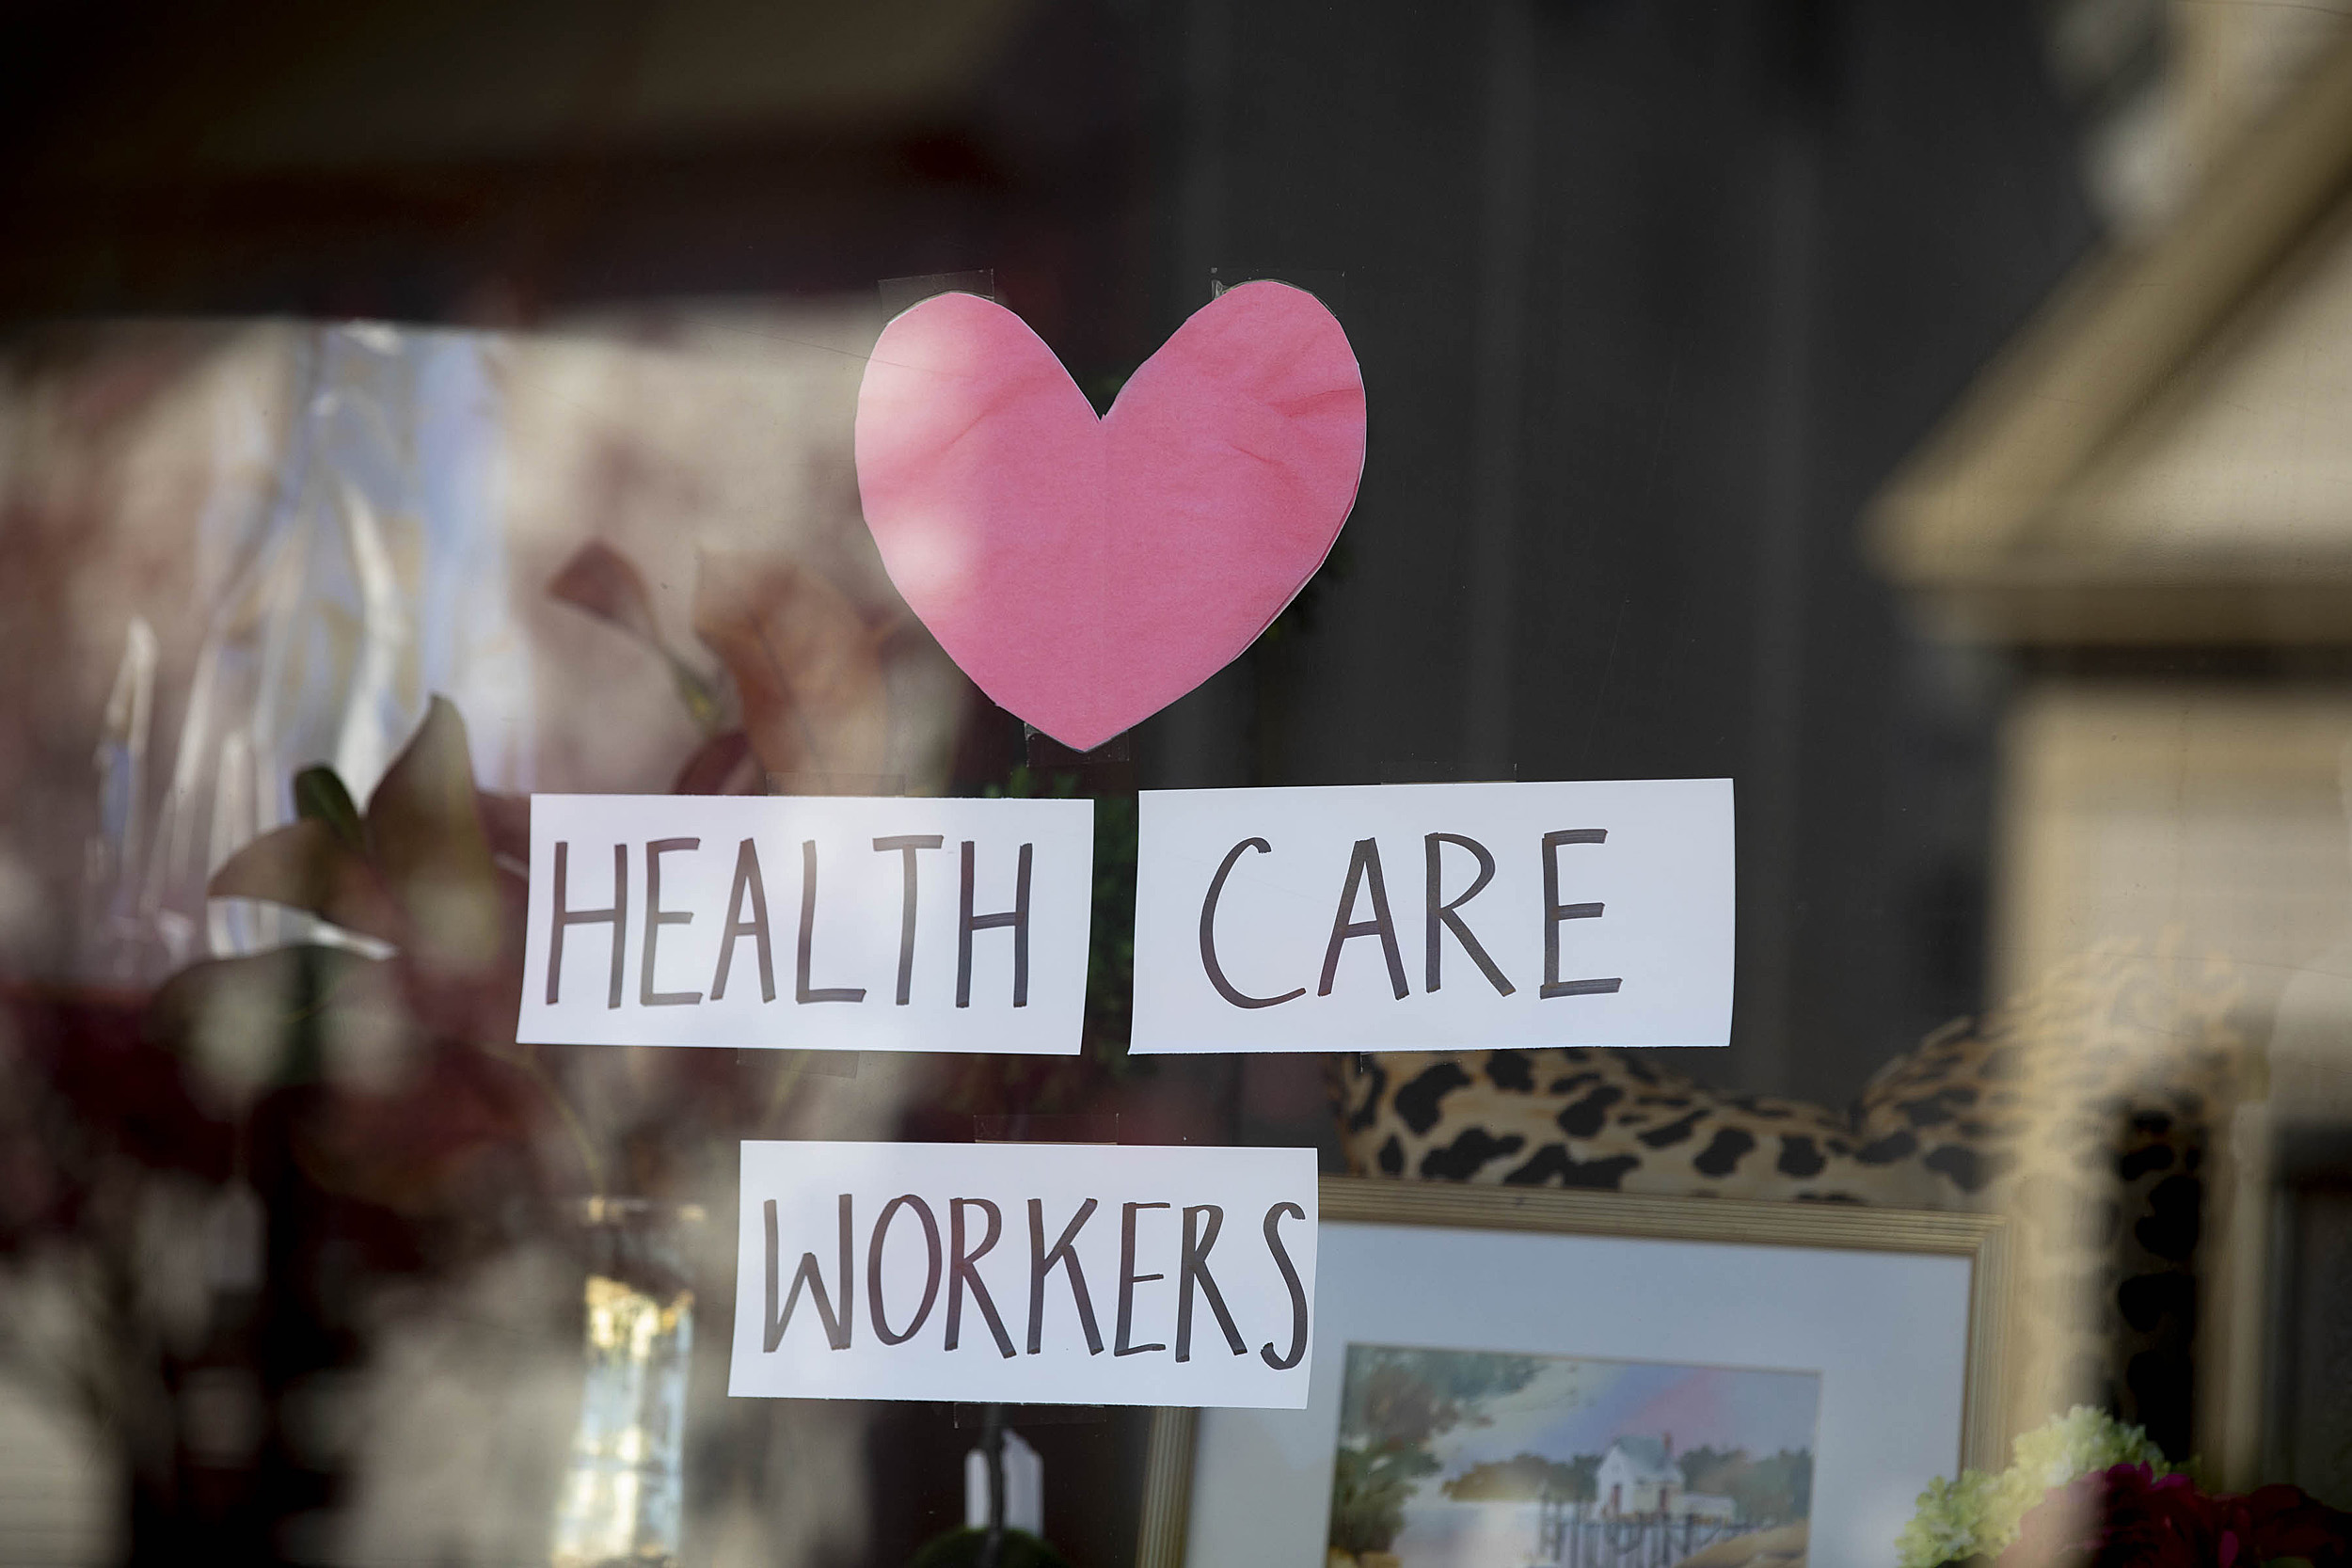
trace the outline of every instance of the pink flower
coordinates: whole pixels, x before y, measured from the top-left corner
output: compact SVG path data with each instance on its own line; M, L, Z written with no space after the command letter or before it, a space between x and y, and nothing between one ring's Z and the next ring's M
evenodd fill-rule
M2307 1560L2315 1568L2352 1568L2352 1515L2319 1503L2293 1485L2271 1485L2246 1496L2203 1494L2183 1474L2157 1476L2147 1465L2122 1465L2050 1490L2021 1523L2019 1537L1999 1558L1998 1568L2255 1568L2281 1558Z

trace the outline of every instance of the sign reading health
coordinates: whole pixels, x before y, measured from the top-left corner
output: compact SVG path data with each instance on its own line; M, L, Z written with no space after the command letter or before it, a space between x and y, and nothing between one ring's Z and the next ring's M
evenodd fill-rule
M746 1142L743 1146L731 1395L1301 1408L1307 1403L1313 1312L1318 1187L1313 1149L1057 1145Z
M1091 800L539 795L532 799L526 969L517 1040L527 1042L1076 1054L1081 1043L1092 886Z
M1137 1053L1430 1050L1551 1046L1718 1046L1729 1040L1734 952L1734 827L1730 780L1534 783L1145 792L1140 799L1133 1048Z

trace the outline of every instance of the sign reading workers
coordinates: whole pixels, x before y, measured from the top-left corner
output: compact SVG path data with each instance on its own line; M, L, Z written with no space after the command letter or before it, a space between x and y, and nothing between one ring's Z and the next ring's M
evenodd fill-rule
M1307 1402L1318 1212L1313 1149L1130 1146L745 1142L743 1146L731 1395L1302 1409Z
M1080 1049L1092 885L1092 802L1081 800L534 795L525 972L519 1042L580 1043L1073 1054Z
M1733 794L1728 779L1607 783L1481 784L1148 792L1141 796L1132 1050L1140 1053L1433 1050L1559 1046L1720 1046L1727 1043L1732 1004L1734 922Z

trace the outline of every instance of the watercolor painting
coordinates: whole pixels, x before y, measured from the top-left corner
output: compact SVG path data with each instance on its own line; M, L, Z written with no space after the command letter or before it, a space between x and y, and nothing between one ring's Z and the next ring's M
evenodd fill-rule
M1820 1388L1819 1373L1357 1344L1347 1348L1326 1568L1798 1568L1804 1560Z

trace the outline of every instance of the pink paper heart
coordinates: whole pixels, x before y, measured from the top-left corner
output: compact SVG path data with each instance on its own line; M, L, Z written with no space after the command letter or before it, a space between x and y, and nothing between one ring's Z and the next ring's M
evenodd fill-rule
M1365 448L1365 399L1359 370L1341 325L1311 293L1263 280L1232 289L1191 316L1126 383L1108 414L1099 420L1051 350L1012 311L970 294L938 294L899 314L882 332L862 383L855 430L855 458L865 515L895 585L948 654L991 699L1068 746L1088 751L1183 696L1245 650L1310 578L1333 544L1357 495Z

